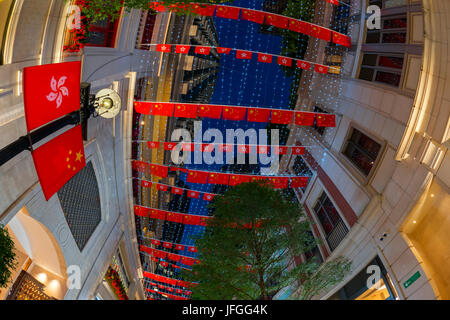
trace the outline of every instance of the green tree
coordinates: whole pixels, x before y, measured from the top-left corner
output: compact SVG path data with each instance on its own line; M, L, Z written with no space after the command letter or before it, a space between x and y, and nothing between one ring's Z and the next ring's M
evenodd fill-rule
M195 265L192 271L184 271L183 276L186 280L198 283L193 289L192 299L228 300L232 299L245 300L270 300L282 289L288 286L296 285L298 289L297 299L309 299L322 290L341 281L350 267L350 263L342 258L320 265L312 259L295 267L294 257L312 249L319 243L310 235L311 224L305 217L303 210L298 204L288 200L282 193L260 182L252 182L238 185L230 189L222 195L215 198L211 205L214 212L214 219L207 225L205 233L196 238L200 263Z
M16 255L14 251L14 243L9 234L8 230L4 226L0 225L0 288L6 288L8 285L9 279L11 275L12 271L16 267L16 263L15 259Z

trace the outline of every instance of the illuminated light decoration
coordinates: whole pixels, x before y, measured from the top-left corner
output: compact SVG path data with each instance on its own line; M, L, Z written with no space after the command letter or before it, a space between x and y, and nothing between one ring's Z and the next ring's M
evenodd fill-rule
M277 63L280 65L290 67L292 66L292 59L290 58L282 57L278 57L277 59Z
M239 18L240 8L236 7L231 7L227 6L217 5L216 13L216 17L225 18L229 19L238 20Z
M241 12L241 19L244 20L254 22L259 24L263 24L264 23L265 13L261 11L246 9L243 8Z
M209 55L211 50L211 47L201 46L196 46L195 49L195 53L205 55Z
M316 64L315 67L315 71L318 73L327 74L328 72L328 66Z
M271 118L270 122L276 124L288 124L292 123L292 120L294 115L294 111L288 110L273 110L271 114Z
M173 116L174 112L174 104L172 103L166 103L162 102L160 103L153 103L152 105L152 109L150 114L156 116L169 116L169 117Z
M268 13L270 14L266 14L265 19L265 24L269 25L283 29L287 29L288 28L289 18L281 15L274 14Z
M317 116L317 118L316 122L318 127L335 127L336 125L336 120L335 115L331 114L321 114Z
M260 53L258 53L258 61L264 63L272 63L272 55L268 54Z
M236 59L240 59L249 60L252 58L252 52L250 51L240 50L236 50Z
M307 35L310 35L311 31L311 27L312 27L311 23L306 22L298 20L293 19L289 19L289 23L288 30Z
M216 49L219 54L229 54L231 52L231 48L219 47L216 48Z
M175 108L174 117L188 118L192 118L193 119L197 118L198 109L198 105L194 104L174 104Z
M332 32L330 29L326 28L320 26L312 25L311 29L310 36L327 41L331 41L331 36Z
M158 44L156 48L156 51L166 53L170 53L171 51L171 45L165 44Z
M190 45L176 45L175 52L177 53L184 54L188 54L190 49Z

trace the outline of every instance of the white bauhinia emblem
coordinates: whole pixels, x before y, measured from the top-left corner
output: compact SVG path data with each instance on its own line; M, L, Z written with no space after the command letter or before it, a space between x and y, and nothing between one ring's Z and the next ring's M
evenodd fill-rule
M63 96L68 96L69 94L69 90L64 85L67 78L66 76L62 76L57 82L55 78L53 76L50 83L50 85L52 92L51 92L46 96L47 100L51 102L56 101L56 108L58 108L62 105Z
M282 63L285 64L287 63L287 60L286 59L282 59Z
M181 47L180 51L183 52L187 49L185 47Z
M161 48L163 51L166 50L167 47L166 46L162 46Z

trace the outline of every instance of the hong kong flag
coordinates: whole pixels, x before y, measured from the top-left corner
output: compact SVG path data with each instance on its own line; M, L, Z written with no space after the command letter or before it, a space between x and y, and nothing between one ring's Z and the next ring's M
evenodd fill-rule
M295 111L279 110L275 110L277 111L272 111L271 118L271 123L280 124L291 124L294 112Z
M190 46L188 45L177 45L175 51L177 53L184 54L188 54L189 50L190 50Z
M141 181L141 186L145 188L151 188L152 186L152 182L148 181L143 181L145 180Z
M151 115L164 116L169 116L169 117L173 116L174 112L174 104L172 103L154 103L152 108Z
M200 216L185 214L183 217L184 220L183 221L184 224L193 225L198 225L200 221Z
M271 110L270 109L256 108L249 108L247 114L247 121L254 122L268 122L270 117Z
M328 72L328 66L317 64L315 66L315 72L321 73L323 74L327 74Z
M184 190L181 188L172 187L171 189L171 193L174 194L182 195Z
M272 55L268 54L260 53L258 53L258 61L264 63L272 63Z
M229 54L231 50L231 48L219 47L216 48L216 49L219 54Z
M189 246L188 249L189 252L197 253L198 252L197 248L193 246Z
M240 50L236 50L236 58L239 59L251 59L252 57L252 52L248 51Z
M246 145L238 145L237 148L237 152L243 154L249 154L251 149L250 146Z
M153 239L151 242L153 245L158 246L162 243L161 242L160 240Z
M190 183L197 183L206 184L208 179L208 172L199 171L193 170L189 170L187 178L187 182Z
M194 151L194 147L195 147L194 143L181 143L182 147L182 151Z
M297 20L293 19L289 19L289 30L307 35L309 35L311 31L311 24L307 22Z
M218 17L236 20L239 19L240 8L236 7L232 7L226 6L217 5L216 13L216 17Z
M163 242L163 245L161 245L165 248L171 249L172 247L172 243L167 242ZM168 212L166 219L166 220L170 221L172 220L169 220L169 214Z
M254 22L259 24L263 24L264 23L265 13L260 11L253 10L247 9L242 9L241 14L241 19L244 20Z
M175 104L175 111L174 115L175 117L188 118L197 118L198 105L196 104Z
M176 244L175 249L180 251L184 251L185 247L185 246L180 244Z
M171 45L163 44L158 44L156 50L159 52L170 53L171 51Z
M160 145L160 142L152 141L148 141L147 144L148 148L151 149L158 149Z
M151 209L136 205L135 204L134 209L135 215L143 217L148 217Z
M312 25L310 35L313 37L327 41L331 41L331 30L320 26L314 25Z
M288 148L284 146L276 146L272 148L274 149L273 150L276 155L283 155L287 154L287 150Z
M293 188L303 188L307 186L308 180L310 178L306 177L293 177L291 178L290 179L290 187Z
M304 70L310 70L311 66L311 64L310 63L306 61L298 60L297 63L297 67Z
M327 2L334 5L339 5L339 0L326 0L326 2Z
M246 115L246 108L224 106L223 111L223 119L226 120L232 120L236 121L240 120L244 120Z
M136 101L135 103L134 101L135 110L137 113L144 114L150 114L151 109L153 105L152 103L148 102L144 102Z
M164 145L164 150L167 151L171 151L176 147L177 143L173 142L165 142Z
M81 64L78 60L77 62L70 62L27 67L23 69L23 90L25 118L28 132L59 118L67 114L80 109L80 84Z
M280 65L290 67L292 66L292 59L290 58L282 57L278 57L277 59L277 63Z
M351 38L348 36L335 32L333 32L333 42L340 45L347 47L351 47Z
M211 194L205 193L203 197L203 200L208 201L212 201L214 199L215 195L213 194Z
M295 155L303 155L305 152L305 147L302 147L298 146L296 147L292 147L292 154Z
M270 148L266 145L264 146L258 146L258 154L267 154L269 149Z
M78 125L46 143L32 152L32 156L39 180L46 200L48 200L58 191L74 176L86 166L81 127L82 126Z
M209 174L208 183L213 184L228 185L229 181L229 174L219 173L211 173Z
M163 184L158 184L160 183L156 184L156 187L158 191L168 191L168 186Z
M135 160L133 160L132 163L132 168L137 171L145 173L148 169L148 163L146 162Z
M200 195L200 193L199 192L190 190L187 194L189 198L198 199Z
M191 11L199 15L204 16L213 16L217 5L194 4L192 4L191 9Z
M162 210L152 209L150 211L150 218L155 219L161 220L165 220L166 214L166 212Z
M265 20L265 24L274 26L279 28L286 29L287 29L289 20L289 18L279 15L268 13L270 14L266 14Z
M150 171L151 175L154 175L162 178L166 178L168 174L168 167L166 166L152 164L150 167Z
M220 119L222 114L222 106L210 105L200 105L198 112L199 117L206 118Z
M333 114L317 114L317 126L320 127L334 127L336 126L336 122L335 115Z
M233 152L234 148L234 145L230 144L223 144L219 146L219 151L227 153L229 152Z
M201 152L213 152L215 148L214 144L210 144L206 143L207 144L201 144L201 149L200 147Z
M295 117L295 124L301 126L313 126L314 124L315 117L315 113L309 112L296 112Z
M229 185L232 186L239 185L237 184L245 183L250 181L251 176L247 175L230 175Z
M197 46L195 49L195 53L199 54L208 55L210 54L211 48L212 47Z

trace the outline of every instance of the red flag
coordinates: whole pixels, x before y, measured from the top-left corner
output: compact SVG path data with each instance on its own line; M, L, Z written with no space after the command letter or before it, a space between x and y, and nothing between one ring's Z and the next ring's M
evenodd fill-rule
M184 54L188 54L189 51L191 46L189 45L176 45L176 47L175 52L178 53Z
M277 60L277 62L279 65L291 67L292 65L292 59L290 58L282 57L278 57Z
M82 126L78 125L73 128L60 135L46 143L32 152L32 156L39 180L46 200L48 200L58 191L74 176L86 166L81 127Z
M247 121L254 122L268 122L270 117L271 110L270 109L256 108L248 108L247 119Z
M150 171L151 175L154 175L162 178L166 178L168 174L168 167L166 166L152 164L150 167Z
M216 5L212 5L196 4L192 4L191 7L192 12L202 16L213 16L214 12L216 8Z
M137 171L145 173L148 169L148 163L146 162L135 160L133 160L132 163L132 168Z
M251 176L247 175L237 175L231 174L233 175L230 175L229 185L232 186L234 186L243 183L249 182Z
M266 145L267 146L258 146L258 154L267 154L269 149L270 148Z
M161 245L165 248L171 249L173 245L172 244L172 243L167 242L163 242L163 245ZM172 221L168 219L169 217L169 213L167 213L167 217L166 220L170 221Z
M259 62L268 63L272 63L272 55L268 54L260 53L258 53L258 60Z
M154 255L153 254L154 249L141 245L139 246L139 250L150 254L150 255Z
M190 190L187 194L189 198L198 199L200 195L200 193L199 192Z
M251 59L252 55L252 52L248 51L240 50L236 50L236 58L239 59Z
M189 252L197 253L198 252L197 248L193 246L189 246L188 249Z
M160 145L160 143L155 141L148 141L147 144L148 148L151 149L158 149Z
M289 26L288 25L289 18L283 16L270 13L267 13L265 19L265 24L274 26L280 28L285 29Z
M335 115L333 114L317 114L317 126L320 127L335 127L336 125Z
M166 185L157 183L156 185L157 189L157 190L162 191L168 191L168 186Z
M180 255L172 253L168 253L167 256L168 259L174 262L179 262L181 257Z
M153 245L158 246L162 243L161 242L160 240L153 239L151 242Z
M240 8L236 7L231 7L227 6L217 5L216 16L217 17L225 18L230 19L236 20L240 18L239 17Z
M152 182L146 181L141 181L141 186L147 188L151 188L152 186Z
M234 150L234 145L230 144L223 144L219 146L219 151L226 152L224 153L231 152Z
M213 184L228 185L229 179L229 174L219 173L210 173L209 175L208 182L209 184Z
M231 48L219 47L216 48L216 49L219 54L229 54L231 50Z
M174 112L174 104L172 103L154 103L152 108L151 115L165 116L169 116L169 117L173 116Z
M273 177L268 179L272 187L276 189L285 189L289 187L289 177Z
M328 72L328 66L317 64L315 66L315 72L321 73L323 74L327 74Z
M182 195L184 191L182 188L178 188L172 187L171 189L171 193L174 194Z
M136 205L135 204L134 209L135 215L143 217L148 217L151 209Z
M293 188L303 188L307 186L308 180L310 178L306 177L292 177L291 180L290 187Z
M185 248L185 246L180 244L177 244L175 247L176 250L183 251Z
M236 121L240 120L244 120L246 115L246 108L238 107L234 107L224 106L223 109L223 114L222 118L225 120L232 120Z
M310 63L306 61L298 60L297 63L297 67L302 69L305 70L310 70L311 65Z
M201 144L200 149L201 152L212 152L216 149L215 148L214 144L208 143L204 143L206 144Z
M208 176L208 172L199 171L193 170L189 170L187 178L187 182L190 183L197 183L206 184L207 182Z
M247 9L242 9L241 18L243 20L249 21L261 24L265 23L264 22L265 13L260 11L253 10Z
M162 210L152 209L150 211L150 218L155 219L161 220L165 220L166 212Z
M135 111L138 113L145 114L149 115L153 104L149 102L144 102L136 101L135 103L134 101Z
M196 104L175 104L175 110L174 117L189 118L197 118L198 105Z
M273 150L276 155L283 155L287 154L287 147L283 146L275 146L277 147L273 147Z
M310 35L313 37L327 41L331 41L331 30L320 26L314 25L312 25Z
M199 110L199 117L206 118L220 119L222 114L222 106L208 105L200 105Z
M195 49L195 53L199 54L208 55L210 54L211 48L211 47L200 46L196 46Z
M293 19L289 19L289 30L307 35L309 35L311 31L311 24L308 22L301 21Z
M237 152L243 154L249 154L251 149L250 150L250 146L246 145L238 145L237 148Z
M339 0L326 0L326 2L334 5L339 5Z
M301 126L313 126L314 124L315 117L315 113L309 112L296 112L295 117L295 124Z
M165 44L158 44L156 50L159 52L170 53L171 51L171 45Z
M333 32L333 42L340 45L347 47L351 47L351 38L348 36L335 32Z
M292 147L292 154L295 155L303 155L305 152L305 147L302 147L298 146L296 147Z
M174 149L176 147L177 143L175 142L165 142L164 145L164 150L166 151L170 151Z
M183 256L181 258L181 263L186 264L184 265L192 266L194 265L194 261L196 261L192 258Z
M153 253L154 256L158 258L165 259L167 254L166 252L159 250L154 250ZM158 281L157 279L156 281Z
M183 221L184 224L193 225L198 225L200 222L200 216L185 214L183 217L184 220Z
M208 201L212 201L215 196L216 195L212 194L204 193L203 200Z
M272 111L271 118L271 123L280 124L291 124L294 112L295 111L288 110L290 111L284 110L274 110L276 111Z

